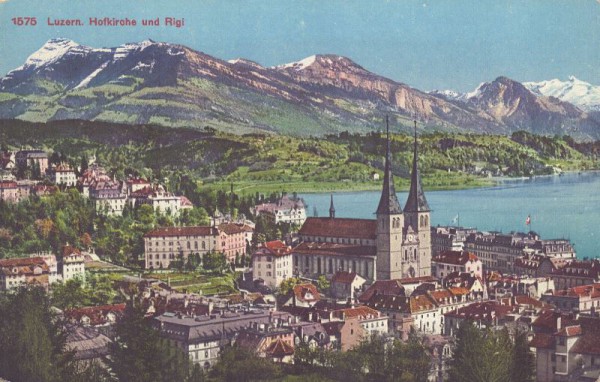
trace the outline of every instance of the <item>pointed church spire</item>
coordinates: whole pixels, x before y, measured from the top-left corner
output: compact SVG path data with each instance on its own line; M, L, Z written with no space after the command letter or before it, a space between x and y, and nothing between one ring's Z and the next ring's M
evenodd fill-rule
M414 124L414 143L413 164L412 168L410 189L407 201L405 207L405 211L414 212L421 212L430 211L422 186L418 166L418 154L417 131L417 122L415 119Z
M333 199L333 194L331 194L331 198L329 211L329 215L330 219L334 219L335 217L335 211Z
M386 122L387 144L384 175L382 194L375 214L383 214L387 215L394 214L401 214L402 210L396 194L391 166L392 157L391 152L391 147L389 129L389 120L387 115L386 118Z

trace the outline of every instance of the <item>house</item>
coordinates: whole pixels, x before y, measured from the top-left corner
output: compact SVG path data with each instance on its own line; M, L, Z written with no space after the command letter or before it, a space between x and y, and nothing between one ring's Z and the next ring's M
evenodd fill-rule
M100 362L102 365L107 359L110 354L110 349L111 339L96 328L74 324L67 324L65 328L66 335L65 350L74 352L73 359L79 367L83 368L94 362Z
M14 152L7 151L3 151L1 152L0 153L0 170L5 171L12 171L16 166L16 157Z
M218 252L222 249L218 242L219 234L218 228L206 226L189 226L187 227L168 227L155 229L149 232L144 235L144 245L145 269L168 268L172 261L180 259L186 262L190 255L197 255L201 257L208 252Z
M584 285L570 288L566 290L557 290L543 295L541 299L546 302L555 306L557 310L564 312L581 312L594 313L600 310L600 283L596 283L589 285Z
M465 243L468 236L477 232L477 230L473 228L466 228L455 226L437 226L431 228L432 257L438 255L442 252L449 251L461 251L465 249Z
M22 258L0 259L0 290L8 290L17 288L23 285L38 285L47 289L50 283L50 268L43 257L29 257L27 258Z
M600 319L596 317L580 317L564 322L562 316L557 316L555 331L550 332L536 332L529 346L536 349L536 380L540 382L563 381L596 381L600 375Z
M523 256L515 260L514 269L514 273L518 275L526 275L532 277L547 277L554 271L560 267L565 265L563 259L549 257L539 253L536 253L532 250L524 250Z
M432 257L432 275L442 280L446 276L454 272L466 273L476 277L482 277L483 273L482 268L482 263L475 254L467 251L442 251L437 255Z
M283 223L299 225L302 225L306 219L306 210L302 199L295 199L291 198L287 195L283 195L279 200L274 203L265 203L255 206L255 215L262 215L266 216L276 224Z
M169 340L186 353L192 361L207 369L213 366L218 360L222 346L232 343L235 338L241 331L254 325L263 325L287 322L293 318L287 313L257 309L238 311L223 311L220 315L216 314L204 316L188 316L168 312L154 318L151 323L159 332L161 337ZM273 355L280 355L278 349L271 349Z
M254 322L249 327L241 329L235 340L235 346L249 350L262 358L266 358L277 363L293 363L293 359L295 343L295 332L288 326L283 326L284 322L278 320L274 320L277 322L262 323Z
M84 186L84 190L88 190L90 198L94 204L97 212L103 214L110 216L121 216L126 205L127 200L127 196L123 189L122 184L115 180L103 180L95 182L88 186Z
M600 283L600 259L591 260L573 261L560 268L553 271L550 276L554 281L557 290L568 289L577 286L594 284L595 283Z
M128 201L132 207L137 207L144 204L150 205L156 211L173 216L179 216L181 210L193 208L192 204L186 197L178 196L166 191L162 185L148 186L142 188L132 187L132 191L134 188L135 190L128 194Z
M58 260L58 270L64 282L70 279L77 278L85 283L85 257L79 249L67 244L63 248L62 254Z
M360 291L366 280L354 272L343 271L339 271L331 278L330 288L330 292L333 298L353 301L356 299L357 291Z
M461 308L448 312L444 314L444 330L443 334L448 335L454 335L463 321L471 321L478 329L493 328L498 327L509 321L508 316L516 310L515 306L495 301L484 301L482 302L475 302Z
M304 283L295 285L286 300L282 305L286 306L308 308L312 307L321 300L320 294L317 289L316 286L310 283Z
M240 225L232 223L223 223L218 226L220 246L221 250L225 255L227 259L230 263L233 263L241 257L246 255L246 250L249 243L247 240L247 231L249 230L253 231L252 228L244 225Z
M16 181L0 180L0 199L8 203L18 203L21 199L21 194L18 186Z
M67 164L60 164L57 166L49 168L47 172L50 181L55 184L61 186L72 187L76 186L77 182L77 177L74 170Z
M419 294L414 294L408 297L393 295L374 294L365 304L384 313L390 318L390 326L392 330L399 338L407 339L410 332L415 331L426 334L442 334L444 326L444 314L472 303L477 297L467 289L453 287L442 289L437 289Z
M338 319L342 321L346 321L350 319L357 319L359 323L362 327L367 339L374 335L379 335L383 336L388 334L388 317L377 310L366 306L357 306L355 307L351 307L339 309L333 311L333 320Z
M270 241L260 245L252 256L252 274L253 280L261 279L264 280L264 284L272 288L276 288L286 279L292 277L293 273L291 247L286 246L282 241Z
M64 317L68 322L86 327L93 327L97 328L104 327L108 327L113 325L123 318L126 308L126 304L124 303L108 305L86 307L66 310L64 313Z
M151 187L151 183L147 180L142 178L136 177L128 177L126 181L125 181L127 193L127 195L129 195L142 189Z
M48 157L47 153L41 150L21 150L16 153L15 158L16 166L21 169L38 167L40 175L45 174L48 168L49 164Z

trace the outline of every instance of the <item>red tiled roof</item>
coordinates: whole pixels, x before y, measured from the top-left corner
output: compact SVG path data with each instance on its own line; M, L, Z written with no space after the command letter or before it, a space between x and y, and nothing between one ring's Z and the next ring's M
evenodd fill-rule
M405 296L405 289L399 281L400 280L377 280L363 293L359 297L359 301L364 302L369 301L373 295L380 295Z
M422 294L424 295L412 296L410 299L410 308L411 312L417 312L426 310L435 309L436 308L436 304L432 297L426 294Z
M121 304L105 305L101 306L87 307L77 309L73 309L65 311L65 317L70 320L74 320L78 322L83 318L81 317L87 316L90 320L90 325L101 325L106 323L106 315L109 313L113 313L120 317L124 313L126 306L125 302Z
M533 329L537 332L554 333L557 331L557 324L558 318L561 318L561 326L566 326L576 323L573 317L569 315L562 314L553 310L548 309L540 313L538 317L532 324Z
M350 284L353 282L357 275L355 272L341 271L337 271L332 278L331 282L333 283L337 283Z
M400 283L405 285L408 284L420 283L429 282L438 282L437 278L433 276L422 276L418 277L408 278L403 278L398 280Z
M295 247L292 251L294 253L313 255L327 255L350 256L376 256L376 247L372 246L362 246L345 244L327 243L304 242Z
M27 258L16 258L4 259L0 259L0 267L25 266L40 265L44 265L46 264L43 258L39 257L29 257Z
M128 178L126 181L127 184L149 184L149 181L145 179L141 178Z
M583 335L581 335L571 350L573 352L577 354L583 354L600 355L600 319L595 317L580 317L578 320Z
M303 284L298 284L293 287L293 292L297 299L301 301L307 302L320 301L320 295L315 285L308 283ZM313 297L306 297L310 293Z
M17 183L14 181L9 181L3 180L1 181L0 182L0 188L6 189L11 188L17 188Z
M216 228L208 226L190 226L186 227L169 227L159 228L151 231L144 235L144 237L165 237L188 236L217 236L218 234Z
M530 342L529 345L530 347L550 349L554 349L555 345L555 339L553 335L546 333L537 333Z
M66 257L72 255L81 255L81 251L77 248L69 245L65 245L63 248L63 252L62 253L63 257Z
M556 333L557 336L570 337L574 336L578 336L582 334L582 330L580 325L570 325L572 326L568 326L564 327Z
M266 354L271 357L282 357L292 355L294 354L294 348L280 338L270 344L265 351Z
M474 254L466 251L442 251L439 255L432 257L432 262L436 262L440 263L458 265L464 265L470 261L479 261L478 257Z
M218 226L218 229L223 232L229 235L237 234L245 232L242 228L242 227L243 226L232 223L223 223Z
M345 318L343 319L352 318L367 319L381 316L380 315L380 312L374 309L367 306L359 306L357 307L341 309L334 311L334 315Z
M445 316L453 317L470 320L484 320L490 322L495 318L501 319L513 310L515 306L501 305L494 301L487 301L485 302L476 302L451 312L446 313Z
M572 297L583 297L600 298L600 283L594 283L596 284L588 285L578 286L565 290L559 290L554 293L555 296Z
M258 248L254 254L259 256L262 255L272 256L279 257L291 254L291 247L286 246L282 241L272 241L264 243Z
M376 232L377 224L376 220L362 219L336 218L326 218L308 217L299 232L300 235L327 237L351 238L375 240L376 236Z

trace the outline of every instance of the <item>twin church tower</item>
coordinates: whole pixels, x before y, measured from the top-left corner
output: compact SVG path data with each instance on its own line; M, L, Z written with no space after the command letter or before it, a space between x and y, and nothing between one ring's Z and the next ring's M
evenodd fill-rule
M416 126L415 120L414 146L410 188L408 198L403 210L397 198L393 179L391 146L389 132L389 123L386 116L387 147L386 149L385 168L382 193L376 212L376 243L377 267L376 278L380 280L427 276L431 276L431 248L430 209L423 191L418 165L418 148Z
M430 210L423 191L418 166L418 147L415 123L414 147L410 189L407 201L403 210L398 200L393 180L391 147L389 125L386 118L387 132L385 167L382 193L376 212L376 219L336 218L332 195L329 217L308 217L298 233L301 242L293 251L295 274L316 277L324 274L332 277L338 271L354 272L369 280L383 280L431 276L431 251Z

